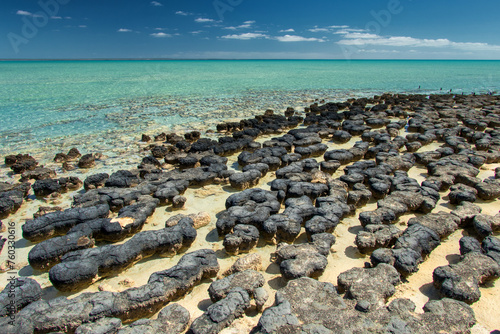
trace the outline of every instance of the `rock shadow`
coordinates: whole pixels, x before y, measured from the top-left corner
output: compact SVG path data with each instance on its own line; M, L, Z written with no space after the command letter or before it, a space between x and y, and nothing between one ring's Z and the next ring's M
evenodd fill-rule
M18 271L18 275L22 277L24 277L35 276L37 271L35 271L30 265L26 265L28 266L25 266ZM45 272L40 271L39 274L40 275L44 273Z
M241 191L234 188L229 185L224 185L226 186L222 186L222 190L225 192L233 194L236 193L240 192Z
M448 254L446 257L446 259L450 265L452 264L456 264L461 261L461 256L458 254Z
M269 286L273 289L278 290L286 286L287 285L287 281L283 278L280 276L278 276L268 281Z
M276 275L280 275L281 273L279 267L280 266L276 263L272 262L266 269L265 272L268 274Z
M419 288L419 290L420 292L431 300L440 300L441 298L441 296L438 290L434 287L433 283L428 283L423 285Z
M216 242L220 241L219 238L217 231L217 229L213 229L206 235L205 240L208 242Z
M454 210L458 207L449 203L449 199L448 196L446 196L441 198L444 200L446 200L446 202L442 202L438 205L441 207L443 207L453 211ZM435 211L437 212L436 208Z
M352 234L357 235L359 232L364 230L364 228L360 225L355 225L357 226L352 226L348 228L348 232Z
M208 309L209 306L213 304L211 300L209 299L204 299L199 302L197 306L198 308L199 309L204 312Z
M237 161L236 161L232 163L229 167L237 171L242 171L242 168Z
M215 253L218 259L227 259L232 257L223 249L221 249L216 251L215 252Z
M349 246L344 250L344 254L348 257L352 259L361 259L365 257L365 255L361 254L358 249L358 248L353 246Z

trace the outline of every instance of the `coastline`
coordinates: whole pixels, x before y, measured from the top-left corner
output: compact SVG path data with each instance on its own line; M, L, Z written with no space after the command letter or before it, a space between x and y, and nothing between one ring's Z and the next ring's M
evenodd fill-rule
M73 195L83 192L81 188L47 200L37 199L31 194L20 209L2 221L16 221L16 246L18 262L24 264L19 270L19 275L35 278L43 288L43 299L52 299L58 296L76 297L85 292L96 292L101 290L122 291L127 288L146 284L152 272L169 268L176 264L184 253L200 249L211 249L215 251L220 265L220 274L228 269L239 256L230 256L225 253L222 241L217 235L215 224L221 211L225 210L225 200L237 191L226 184L220 185L210 184L200 187L189 187L184 195L187 201L184 209L173 210L170 205L159 206L143 227L142 231L162 229L165 220L178 213L187 214L205 211L212 217L210 224L197 230L197 238L187 251L169 258L154 256L140 261L130 268L111 277L105 278L76 293L63 293L56 290L49 280L47 272L34 271L25 261L34 244L20 237L22 222L31 219L41 205L57 205L65 209L70 208ZM470 234L470 230L458 229L437 246L421 265L417 272L409 276L407 281L395 286L395 293L388 299L388 303L397 298L410 298L416 305L416 313L420 313L425 303L442 298L432 284L432 272L436 267L460 262L459 238ZM76 146L84 153L101 153L106 155L97 160L97 165L90 169L79 169L69 172L63 170L60 163L51 162L47 156L54 156L54 151L45 155L33 155L41 165L56 170L58 177L76 176L83 181L89 176L101 172L112 173L120 169L132 169L141 163L142 159L151 153L148 149L151 144L160 144L164 142L148 143L140 142L137 136L132 140L114 137L114 141L123 143L122 147L114 150L115 157L82 143ZM333 233L337 239L328 256L328 265L318 280L336 285L338 274L354 267L362 267L370 260L369 256L360 254L353 241L361 228L358 217L361 212L375 210L378 202L373 198L364 206L358 207L353 215L343 218ZM481 299L471 305L478 323L472 329L472 333L487 333L500 328L500 321L492 317L490 311L500 307L500 286L497 281L481 287ZM262 255L262 273L266 281L264 288L270 296L263 308L273 306L275 292L286 285L278 265L270 260L277 247L261 242L252 252ZM176 302L188 309L192 320L202 315L211 304L207 291L212 280L205 280ZM252 310L220 333L248 332L257 325L261 314ZM181 135L195 129L202 130L202 138L216 138L233 133L206 133L210 126L214 131L214 123L205 124L197 123L188 129L181 125L167 129ZM322 143L328 145L328 151L335 149L350 149L361 139L361 135L353 135L349 141L341 144L328 137L323 138ZM486 202L479 200L475 203L483 209L483 214L494 216L498 213L498 199ZM423 182L427 177L427 170L424 165L417 164L408 171L408 177ZM449 204L447 190L440 193L441 198L432 212L442 211L449 212L457 207ZM482 164L478 178L483 179L495 176L494 169L500 167L500 162ZM260 179L255 188L270 190L270 182L276 178L275 172L270 172ZM242 167L238 165L239 152L228 155L228 170L240 172ZM9 168L4 165L0 168L1 181L17 182L20 175L7 175ZM402 230L406 228L407 221L418 214L408 213L401 216L395 225ZM416 152L433 151L445 144L442 140L436 140ZM262 144L274 137L284 135L287 131L258 136L255 142ZM354 161L341 166L331 177L339 178ZM303 228L294 243L300 244L308 241ZM56 147L56 151L66 151L77 143L69 143ZM240 113L224 115L225 122L242 117ZM145 134L158 134L165 129L156 128ZM403 137L411 133L402 128L397 134ZM437 103L447 103L444 96L436 96ZM397 117L391 116L390 121L406 120L406 116ZM6 286L6 275L1 275L0 286ZM382 101L375 100L366 105L369 109ZM164 164L164 172L173 169L174 165ZM297 109L297 116L303 117L307 114ZM316 158L318 164L325 159L322 155ZM276 114L283 114L283 108L274 110ZM0 256L3 263L5 255L5 250ZM117 244L129 241L130 236ZM479 95L476 100L488 98ZM407 153L403 147L400 154ZM498 115L499 111L495 109L493 114ZM307 128L302 123L299 129ZM408 116L414 116L414 109ZM347 112L346 108L338 112ZM497 105L498 97L494 96ZM315 102L309 99L308 104Z

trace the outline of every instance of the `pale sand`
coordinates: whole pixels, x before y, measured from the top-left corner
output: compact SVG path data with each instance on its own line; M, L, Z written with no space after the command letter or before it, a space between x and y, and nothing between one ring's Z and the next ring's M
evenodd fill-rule
M17 213L4 220L4 223L12 221L16 222L16 261L20 266L19 275L34 277L44 288L44 298L48 299L63 295L73 297L84 292L94 292L100 289L116 291L123 290L131 286L145 285L151 273L169 268L177 263L183 253L170 258L162 258L155 256L140 261L130 268L116 276L102 279L83 291L76 293L61 293L51 286L47 272L33 271L27 264L27 255L33 244L23 239L21 227L25 220L31 219L40 205L49 205L37 200L28 200ZM235 191L230 186L211 185L205 187L187 190L185 194L188 200L184 209L173 210L169 207L159 207L142 230L156 230L164 228L165 221L171 216L180 213L187 214L205 211L211 215L211 223L199 229L197 239L186 252L204 248L216 250L222 274L241 256L228 256L223 249L222 242L218 237L215 227L217 213L225 209L225 199ZM417 306L417 312L423 312L422 307L428 300L440 298L432 283L432 272L436 267L458 262L459 258L459 239L468 232L458 230L441 243L420 266L420 270L396 287L396 293L390 300L403 297L411 299ZM376 201L371 201L368 205L357 210L354 216L345 218L335 231L337 239L328 258L329 263L324 273L318 280L337 284L337 275L353 267L362 267L370 258L359 253L354 243L356 233L362 229L357 218L360 212L376 209ZM471 306L475 311L478 324L473 329L473 333L488 333L493 330L500 329L500 318L494 315L500 307L500 283L493 282L481 288L482 298ZM265 245L262 241L253 252L259 253L263 260L263 274L266 280L265 288L271 296L264 307L270 307L274 302L274 292L287 284L280 276L278 265L272 262L272 254L277 247L273 245ZM189 310L192 320L201 315L211 303L207 290L212 280L206 280L177 302ZM221 332L226 334L247 332L258 323L260 315L254 309ZM120 168L114 163L109 163L105 160L95 168L84 172L77 171L60 175L75 175L83 180L88 175L103 171L110 173ZM483 208L483 212L492 215L496 214L500 208L498 200L487 204L479 200L475 202ZM53 203L69 209L74 192L65 194ZM425 179L426 169L414 167L410 170L409 175L421 182ZM500 164L483 166L479 177L484 178L494 175L493 169ZM258 187L269 190L269 182L275 178L274 173L270 172L261 181ZM355 136L350 142L339 145L325 142L332 148L349 148L361 138ZM453 209L444 198L433 211L449 211ZM401 218L397 226L402 229L406 228L406 222L415 214L407 214ZM228 166L233 169L238 169L237 154L229 158ZM0 274L0 287L4 287L7 283L8 274ZM433 150L441 145L435 143L422 148L421 151ZM0 264L6 260L7 252L5 247L0 256ZM135 162L139 162L142 155L133 153L131 158ZM305 232L299 236L296 243L306 242ZM343 174L343 166L332 177L337 177ZM5 179L7 169L2 168L1 172ZM60 167L49 162L48 167ZM261 137L259 142L266 140L270 137ZM447 191L440 195L445 196Z

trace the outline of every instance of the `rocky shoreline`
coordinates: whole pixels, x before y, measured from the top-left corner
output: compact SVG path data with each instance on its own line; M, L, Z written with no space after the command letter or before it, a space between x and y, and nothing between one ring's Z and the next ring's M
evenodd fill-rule
M141 150L129 152L141 158L137 168L105 171L106 152L81 154L77 148L56 154L52 162L38 161L28 154L6 155L3 171L10 169L11 183L0 182L0 215L4 225L16 227L1 234L3 271L18 271L19 278L4 282L5 288L0 294L0 325L9 333L161 333L237 333L336 333L340 331L388 333L487 333L500 329L500 324L483 308L499 306L500 290L493 284L500 275L500 97L488 95L385 95L342 102L309 105L303 112L289 108L282 113L269 110L251 119L218 124L215 132L163 133L139 138ZM425 286L413 281L427 274ZM9 250L16 254L15 261L8 263ZM7 243L10 234L14 235L16 243Z

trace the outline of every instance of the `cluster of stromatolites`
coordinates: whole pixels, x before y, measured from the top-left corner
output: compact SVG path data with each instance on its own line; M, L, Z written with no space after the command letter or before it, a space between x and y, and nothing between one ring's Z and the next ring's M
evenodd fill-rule
M6 219L20 208L29 196L45 199L84 187L73 199L71 208L40 207L40 212L22 225L23 237L35 244L27 259L35 270L48 271L52 286L61 291L78 292L104 278L122 272L147 257L183 254L176 265L153 272L146 284L117 292L102 291L48 300L36 280L26 277L13 280L0 294L0 326L2 333L185 333L217 333L252 309L262 313L253 333L388 333L468 333L476 320L470 305L481 298L481 285L500 276L500 214L485 215L478 203L497 202L500 197L500 168L491 177L479 178L483 165L500 163L500 98L496 96L410 95L384 95L369 99L361 98L340 103L314 104L299 113L289 107L282 116L270 110L251 119L219 124L217 141L194 131L183 134L142 135L146 155L136 169L89 175L84 181L72 176L57 177L55 170L43 167L29 154L5 156L5 164L20 176L18 183L0 183L0 217ZM422 314L410 299L395 299L388 303L401 281L416 272L429 254L459 228L467 235L460 240L461 257L456 263L434 269L432 282L443 298L426 303ZM233 189L215 223L202 214L171 216L159 230L140 231L159 206L197 206L183 195L188 188L216 185ZM328 267L336 264L328 261L331 247L336 243L335 230L345 217L357 216L360 224L354 246L371 260L362 268L353 268L340 274L335 282L317 281ZM215 229L227 254L240 257L227 272L219 274L221 254L209 249L191 249L200 228L209 224ZM254 250L261 247L273 247L273 255L286 286L275 291L274 304L264 307L269 297L259 255ZM208 292L212 304L198 317L193 319L185 308L172 302L183 297L204 280L212 280ZM97 153L82 154L75 148L54 158L66 171L92 168L105 157ZM423 181L410 177L408 171L415 166L428 169ZM452 209L448 212L440 211L437 202L446 200ZM228 168L228 158L237 155L238 168ZM358 135L360 139L347 148L334 147L349 142ZM415 214L402 228L401 216ZM377 203L373 211L360 210L369 203ZM434 151L425 148L432 143L442 144ZM264 178L271 190L259 188ZM0 251L6 241L6 237L0 239ZM5 223L0 222L0 230L5 231ZM264 142L258 137L269 136Z

